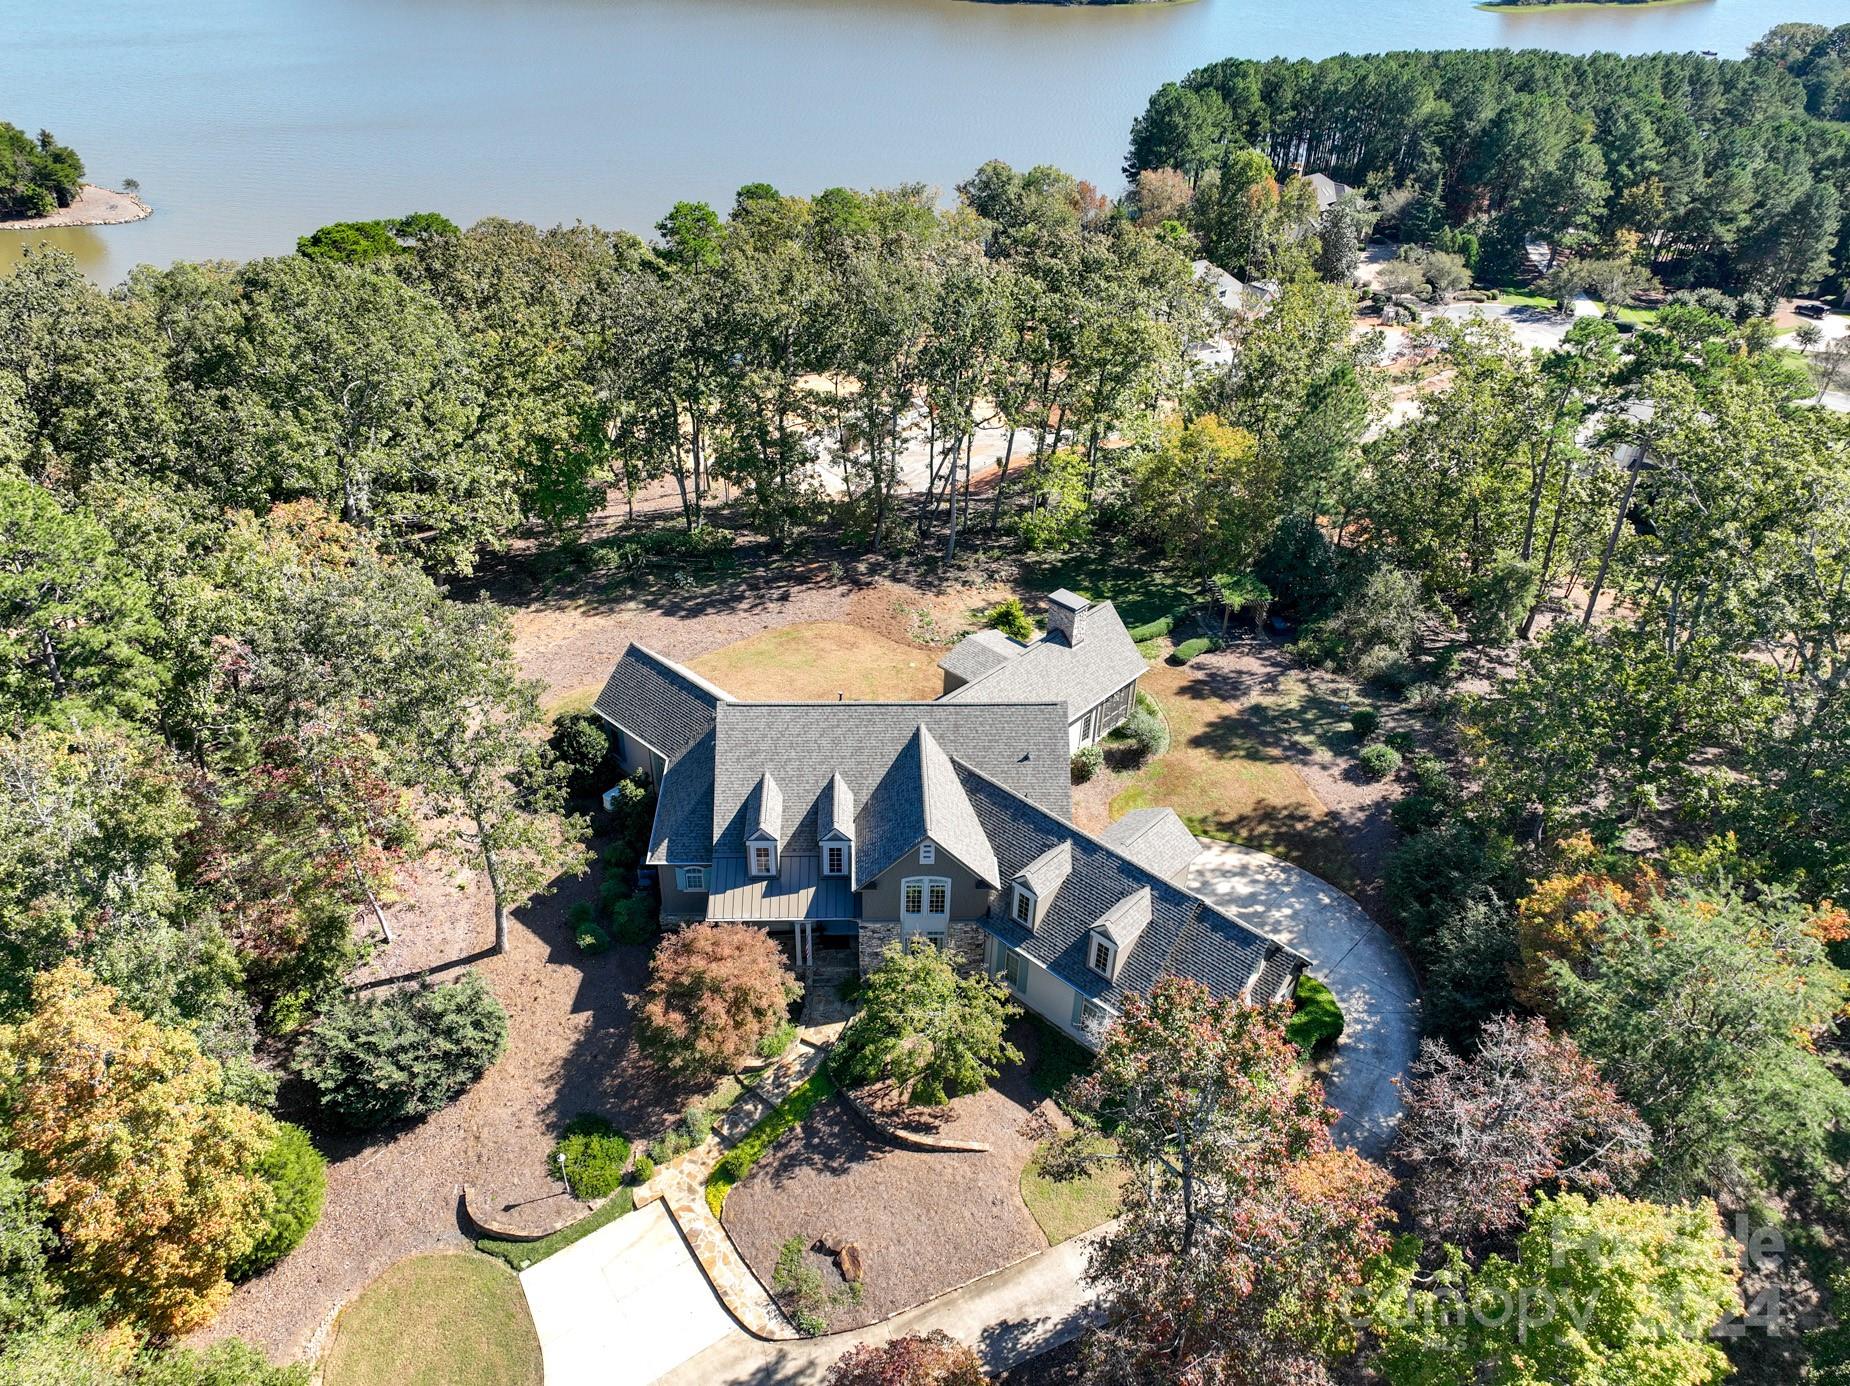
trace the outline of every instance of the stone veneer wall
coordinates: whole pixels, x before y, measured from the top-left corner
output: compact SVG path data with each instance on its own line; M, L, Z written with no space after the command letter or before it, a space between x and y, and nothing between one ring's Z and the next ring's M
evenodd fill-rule
M948 925L946 948L965 968L976 968L982 965L986 949L986 935L979 924L968 921L953 921ZM878 966L887 945L899 941L901 927L897 921L863 921L859 926L859 960L863 976Z

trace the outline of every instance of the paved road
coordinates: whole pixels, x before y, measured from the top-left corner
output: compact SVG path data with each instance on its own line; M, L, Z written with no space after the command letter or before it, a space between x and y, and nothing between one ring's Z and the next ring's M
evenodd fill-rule
M821 1381L829 1366L850 1348L864 1342L883 1343L895 1337L941 1330L976 1348L992 1375L1077 1336L1091 1320L1091 1294L1081 1281L1091 1241L1103 1231L1098 1228L866 1329L796 1342L766 1343L735 1331L660 1378L660 1386L794 1386ZM547 1386L557 1386L549 1372Z
M1392 1080L1404 1075L1417 1053L1420 1033L1419 988L1413 970L1394 942L1350 897L1311 874L1266 853L1218 842L1203 842L1203 852L1190 867L1187 888L1312 959L1311 972L1332 989L1346 1020L1326 1088L1329 1101L1342 1115L1335 1129L1336 1138L1370 1158L1381 1158L1392 1144L1402 1101Z

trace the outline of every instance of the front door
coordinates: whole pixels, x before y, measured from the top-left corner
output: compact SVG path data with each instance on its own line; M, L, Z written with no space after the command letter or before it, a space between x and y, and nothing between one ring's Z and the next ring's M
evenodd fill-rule
M941 947L945 941L948 927L950 882L946 877L910 877L902 880L900 922L902 942L916 936L927 937Z

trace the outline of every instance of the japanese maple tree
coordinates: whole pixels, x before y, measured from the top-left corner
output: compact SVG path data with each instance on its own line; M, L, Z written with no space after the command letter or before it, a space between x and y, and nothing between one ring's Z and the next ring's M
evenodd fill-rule
M637 1035L644 1049L670 1069L690 1077L712 1076L737 1068L753 1055L758 1043L785 1021L786 1008L801 992L777 944L762 929L734 924L693 925L665 937L654 954L652 974L637 1013Z

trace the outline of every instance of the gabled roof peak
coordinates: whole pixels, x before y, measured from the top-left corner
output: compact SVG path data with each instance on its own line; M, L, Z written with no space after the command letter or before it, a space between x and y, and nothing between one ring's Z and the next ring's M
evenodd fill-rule
M1148 885L1140 887L1119 901L1104 913L1093 926L1095 930L1104 934L1123 952L1127 952L1136 942L1152 919L1152 895Z
M752 836L767 835L781 843L783 836L783 798L781 790L772 774L768 770L762 774L754 792L752 827Z

